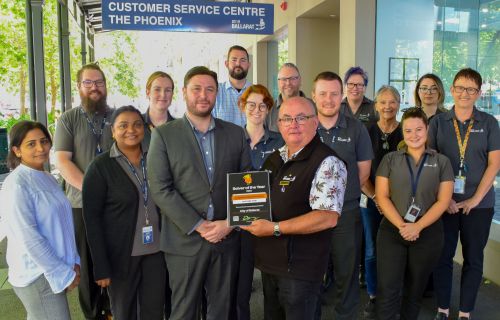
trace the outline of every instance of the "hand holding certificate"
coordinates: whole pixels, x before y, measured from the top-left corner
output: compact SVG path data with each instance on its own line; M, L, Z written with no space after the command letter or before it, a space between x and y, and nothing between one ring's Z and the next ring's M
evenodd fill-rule
M269 173L265 171L254 171L256 172L234 173L227 174L228 184L228 222L229 226L243 226L250 225L254 220L262 219L271 220L270 184L269 183Z

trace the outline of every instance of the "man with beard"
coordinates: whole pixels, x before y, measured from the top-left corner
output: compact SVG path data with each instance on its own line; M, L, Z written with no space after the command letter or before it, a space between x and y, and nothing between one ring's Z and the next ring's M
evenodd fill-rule
M160 247L164 252L169 274L172 293L172 311L170 319L179 320L198 320L198 308L203 290L207 299L207 319L234 319L229 313L235 299L235 289L239 255L239 234L227 225L227 173L243 172L251 169L250 151L243 129L233 124L213 117L211 113L214 106L217 93L217 74L205 67L199 66L188 71L184 79L183 94L187 109L184 117L170 122L153 130L147 160L148 174L152 197L162 214L162 229Z
M301 82L301 78L299 70L297 66L291 62L287 62L282 65L279 71L278 76L278 86L280 94L276 100L274 107L270 111L267 117L266 121L266 125L270 130L274 131L279 132L277 121L278 121L279 110L282 103L290 98L298 96L306 97L304 93L300 90Z
M82 214L82 184L85 171L92 160L99 154L109 149L112 144L112 135L109 121L113 111L108 107L107 102L106 78L99 66L95 64L89 64L82 67L77 73L77 85L81 100L81 105L64 112L58 120L55 135L55 149L56 165L65 181L65 188L66 194L72 205L76 241L81 260L81 280L79 286L79 298L81 307L86 319L96 319L98 298L100 294L100 289L94 281L92 269L92 262L87 243L85 229Z
M369 177L373 152L369 134L362 122L341 112L342 90L342 79L335 73L327 71L317 75L313 83L312 97L316 105L319 123L317 131L323 143L332 148L347 165L347 182L341 216L336 227L332 233L332 247L331 254L333 269L333 287L335 299L334 308L335 319L356 319L360 296L358 280L361 249L362 228L359 203L361 194L361 187Z
M229 73L229 80L219 84L219 89L217 94L216 103L213 113L214 117L230 122L240 126L244 127L246 123L246 118L244 113L238 107L238 100L241 95L250 84L246 79L250 65L248 53L246 49L238 45L234 45L229 49L225 63L225 65Z

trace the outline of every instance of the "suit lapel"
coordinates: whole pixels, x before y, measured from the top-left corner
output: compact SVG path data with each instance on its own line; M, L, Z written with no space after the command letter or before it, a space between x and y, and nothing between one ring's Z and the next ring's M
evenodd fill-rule
M198 170L200 176L207 185L210 185L207 174L201 151L197 140L194 132L191 125L184 115L185 127L185 135L187 138L188 145L186 146L192 151L191 153L193 156L193 163L194 167Z
M226 143L226 137L224 133L224 127L215 119L215 132L214 136L215 156L214 160L215 162L214 169L215 167L214 174L214 178L212 182L215 183L215 179L218 177L218 173L221 169L221 165L225 156L225 150L229 147ZM223 177L225 180L225 173Z

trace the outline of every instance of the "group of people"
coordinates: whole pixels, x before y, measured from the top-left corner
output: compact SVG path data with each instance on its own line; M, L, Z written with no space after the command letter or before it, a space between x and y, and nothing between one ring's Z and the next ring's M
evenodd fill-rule
M425 286L433 273L437 303L436 319L448 319L451 295L453 259L459 235L464 257L460 295L460 319L470 319L482 276L483 253L488 237L494 206L493 181L500 167L500 131L496 120L473 105L480 96L482 80L480 74L469 68L458 71L450 89L455 104L448 112L443 106L445 91L439 78L431 73L421 77L415 87L416 106L405 110L400 123L397 119L401 95L393 86L381 86L372 101L364 95L369 78L361 67L350 68L343 79L333 71L320 72L314 79L310 99L300 89L302 79L298 67L286 62L278 72L279 95L275 101L265 86L250 83L246 78L250 65L249 54L241 45L229 48L226 63L230 80L219 83L216 73L200 65L189 70L184 77L182 92L187 109L182 118L174 119L168 110L174 93L174 80L161 70L150 75L145 87L150 106L144 114L131 105L112 110L107 104L106 77L97 64L84 65L76 75L81 105L64 112L58 121L54 141L56 166L64 180L65 195L56 180L45 170L53 140L43 124L24 120L10 130L9 165L13 170L5 181L2 192L8 241L9 280L31 319L70 319L65 292L78 286L81 309L86 319L95 319L103 312L112 314L114 319L249 319L254 266L262 272L265 319L321 319L321 297L332 291L335 319L356 319L360 302L359 265L363 258L369 299L364 315L374 319L417 319ZM258 220L239 228L230 227L227 221L227 173L269 171L273 220Z

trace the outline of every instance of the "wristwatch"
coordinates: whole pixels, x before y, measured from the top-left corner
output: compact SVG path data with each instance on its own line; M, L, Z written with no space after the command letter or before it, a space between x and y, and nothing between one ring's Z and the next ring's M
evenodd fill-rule
M277 237L281 236L281 232L280 229L279 224L277 221L274 225L274 228L273 235Z

